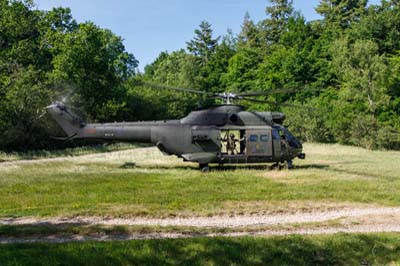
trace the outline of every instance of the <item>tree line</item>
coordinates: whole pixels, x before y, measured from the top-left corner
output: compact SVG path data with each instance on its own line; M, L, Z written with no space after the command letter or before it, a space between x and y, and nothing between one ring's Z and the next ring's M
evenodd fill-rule
M270 0L263 21L253 21L247 13L244 17L240 33L236 34L229 31L223 36L214 36L211 24L206 21L201 22L192 40L187 40L185 49L171 52L163 52L150 64L145 67L143 73L137 71L138 62L133 55L126 51L120 37L91 23L77 23L72 17L69 8L57 8L50 11L35 10L33 1L27 0L15 1L0 0L0 133L0 150L51 148L72 144L56 142L49 137L57 132L57 126L44 114L44 107L56 99L63 99L79 109L88 120L101 122L110 121L151 120L181 117L199 105L213 104L214 100L200 98L194 95L147 87L146 82L189 88L212 92L232 91L237 92L259 91L266 92L278 89L286 92L258 98L268 100L269 104L240 102L250 110L265 110L284 111L287 116L286 124L295 135L306 141L335 142L372 148L400 149L400 5L397 0L384 0L378 5L367 5L367 0L321 0L315 9L323 18L308 22L301 13L295 10L291 0Z

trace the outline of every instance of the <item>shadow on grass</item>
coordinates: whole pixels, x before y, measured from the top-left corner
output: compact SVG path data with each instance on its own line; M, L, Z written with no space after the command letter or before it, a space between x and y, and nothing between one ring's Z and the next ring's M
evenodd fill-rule
M131 234L127 227L121 226L111 226L113 227L98 225L92 225L88 223L81 222L73 223L64 223L54 224L46 222L42 222L38 223L27 224L11 225L0 225L0 237L4 238L13 237L45 237L57 235L83 235L87 236L99 234L109 234L123 236L127 237ZM144 228L139 227L135 229L139 232L143 232L145 233L150 229Z
M369 172L356 171L341 169L334 166L339 165L347 165L360 163L364 163L367 161L345 161L341 162L322 164L310 164L294 165L293 169L306 170L310 170L314 169L325 170L341 173L377 178L381 178L382 176L377 174L373 174ZM268 171L279 170L286 169L283 167L279 168L275 167L271 164L231 164L219 165L211 164L209 169L213 172L224 171L247 170L263 170ZM118 167L125 169L134 169L169 170L175 169L178 170L187 170L200 171L199 167L195 165L191 164L185 165L143 165L138 165L133 162L127 162ZM392 179L395 177L389 177L386 179Z
M346 165L350 165L354 164L354 165L362 163L371 163L371 162L363 160L360 160L356 161L345 161L326 164L315 164L297 165L296 164L295 169L324 169L341 174L354 175L371 178L383 178L390 181L394 180L398 180L398 176L386 177L380 174L372 173L369 171L361 171L345 169L338 168L337 166Z
M306 164L304 165L296 165L295 164L294 169L307 169L305 170L314 169L329 169L330 167L330 165L324 164Z
M294 168L297 169L337 169L332 167L334 166L337 165L349 165L363 163L368 163L368 161L363 160L360 160L356 161L349 161L333 162L327 163L311 164L295 165Z
M191 165L159 165L156 164L152 165L137 165L132 168L143 169L153 169L170 170L174 169L183 170L199 170L199 167L198 167ZM126 163L119 167L122 168L126 168L128 167L123 167L127 164Z
M1 245L0 258L2 265L382 265L393 264L400 261L400 236L393 234L356 235L346 234L306 237L296 236L265 238L254 238L250 237L238 238L202 238L167 240L145 240L105 242L91 242L79 243L75 242L62 244L19 244Z
M222 166L214 165L210 165L211 172L220 171L225 171L246 170L266 170L270 171L274 170L278 170L278 168L274 167L270 164L232 164L230 165L226 164ZM198 171L200 170L198 166L188 165L187 166L181 165L136 165L135 163L131 163L127 162L129 163L125 163L118 168L129 169L127 168L148 169L158 169L169 170L173 169L188 170L194 170ZM307 165L295 165L293 169L325 169L330 167L329 165L319 164L309 164Z
M190 165L184 166L186 165L136 165L132 167L128 166L133 164L131 163L126 163L122 165L121 164L120 168L127 168L148 169L155 169L170 170L174 169L183 170L189 170L200 171L200 168L198 166ZM271 166L267 165L253 165L247 164L249 165L226 165L222 166L214 165L210 165L210 169L212 172L219 171L231 171L243 169L254 170L271 170Z
M364 171L359 171L351 170L341 169L334 167L330 167L329 170L337 173L350 175L354 175L366 178L383 179L387 181L395 181L399 180L399 176L386 176L382 174L370 173L372 172Z

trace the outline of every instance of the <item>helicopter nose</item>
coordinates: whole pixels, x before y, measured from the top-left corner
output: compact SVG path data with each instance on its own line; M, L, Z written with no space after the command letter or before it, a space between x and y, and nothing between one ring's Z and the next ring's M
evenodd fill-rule
M51 109L55 107L55 104L53 104L46 106L45 109Z
M299 153L297 157L300 159L305 159L306 158L306 154L304 153L300 153L300 155Z

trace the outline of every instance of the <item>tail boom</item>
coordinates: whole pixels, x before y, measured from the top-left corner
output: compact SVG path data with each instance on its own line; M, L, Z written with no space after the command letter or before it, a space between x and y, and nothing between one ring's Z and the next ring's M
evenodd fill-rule
M56 138L61 140L72 139L89 139L112 140L130 141L147 143L151 143L151 129L154 124L148 123L117 123L95 124L87 124L78 116L71 111L62 103L57 102L47 107L47 111L60 126L67 135L67 137L61 138Z

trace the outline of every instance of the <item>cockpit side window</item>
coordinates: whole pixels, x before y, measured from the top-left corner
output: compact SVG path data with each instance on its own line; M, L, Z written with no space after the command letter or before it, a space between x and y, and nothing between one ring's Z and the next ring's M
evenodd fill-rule
M300 142L286 129L284 129L284 131L286 138L288 141L290 146L298 148L301 148L302 146Z
M272 139L275 140L279 140L280 138L280 136L278 130L275 128L273 128L272 131Z

